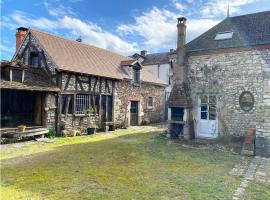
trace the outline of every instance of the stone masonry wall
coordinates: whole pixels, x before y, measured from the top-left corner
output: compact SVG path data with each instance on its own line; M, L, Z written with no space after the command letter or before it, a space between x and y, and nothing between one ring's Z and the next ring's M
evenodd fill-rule
M269 67L265 59L270 57L270 49L261 49L259 50L251 49L247 51L243 51L227 53L220 53L205 55L200 55L188 56L188 68L189 70L188 75L194 109L193 110L193 118L196 118L198 110L198 99L200 95L205 94L217 95L217 104L218 130L219 134L224 135L232 134L235 135L243 135L247 128L256 128L256 107L263 102L264 80L264 74L263 69ZM253 94L255 101L254 107L251 111L247 112L244 111L240 108L239 101L240 94L245 91L249 91Z
M47 128L50 129L55 130L56 114L56 94L50 93L49 92L46 96L45 103L45 118L44 120Z
M160 122L164 121L164 111L165 107L164 100L164 91L165 87L161 86L153 85L154 84L141 83L140 87L131 85L133 84L129 81L120 81L122 82L117 82L114 97L114 119L115 123L121 124L123 125L126 115L126 125L130 125L130 101L139 101L139 107L138 122L139 124ZM153 97L153 109L147 109L147 97Z
M257 107L256 108L256 155L264 156L266 157L270 157L270 53L269 55L270 50L268 50L268 55L267 53L265 57L264 55L264 61L267 67L263 69L263 75L264 73L263 80L263 101L259 103Z

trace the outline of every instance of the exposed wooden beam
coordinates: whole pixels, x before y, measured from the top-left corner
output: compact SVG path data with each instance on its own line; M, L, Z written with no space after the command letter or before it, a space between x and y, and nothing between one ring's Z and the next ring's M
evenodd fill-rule
M70 80L71 76L71 74L68 74L67 80L64 88L64 91L66 91L69 85Z
M82 83L79 77L77 75L77 85L78 83L81 89L81 91L85 91L82 85ZM77 88L78 90L78 87Z

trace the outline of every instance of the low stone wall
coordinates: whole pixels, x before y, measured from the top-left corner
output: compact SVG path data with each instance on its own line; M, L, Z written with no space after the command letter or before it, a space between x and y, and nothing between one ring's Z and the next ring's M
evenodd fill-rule
M65 130L77 130L83 132L81 133L85 132L87 127L89 127L89 125L94 123L95 122L95 116L93 115L89 116L83 115L75 115L69 114L67 115L61 115L61 124L65 124ZM98 116L96 116L97 120L98 118Z

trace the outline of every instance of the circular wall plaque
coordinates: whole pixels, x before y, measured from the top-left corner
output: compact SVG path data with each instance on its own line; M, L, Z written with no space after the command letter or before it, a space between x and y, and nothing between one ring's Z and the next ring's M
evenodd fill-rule
M253 109L255 101L254 102L254 98L251 92L247 91L243 91L245 92L242 92L239 98L239 102L240 106L243 111L247 112Z

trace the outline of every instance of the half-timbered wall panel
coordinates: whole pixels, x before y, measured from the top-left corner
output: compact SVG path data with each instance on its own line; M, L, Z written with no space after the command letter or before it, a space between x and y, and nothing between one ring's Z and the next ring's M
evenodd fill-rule
M113 80L100 77L78 75L70 73L63 73L62 76L62 91L65 92L72 92L77 93L84 92L82 93L100 94L111 95L113 90Z

